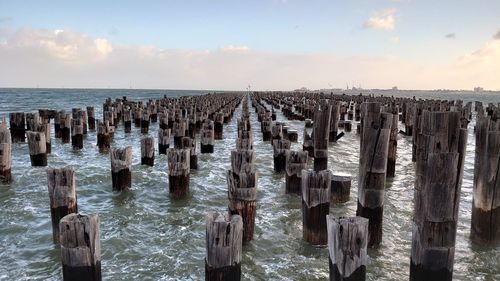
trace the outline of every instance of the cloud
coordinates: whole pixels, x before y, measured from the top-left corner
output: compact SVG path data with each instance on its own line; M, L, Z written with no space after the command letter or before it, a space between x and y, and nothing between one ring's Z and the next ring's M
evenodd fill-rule
M377 88L388 88L396 85L401 89L463 88L470 89L478 85L490 89L500 87L497 76L500 71L500 40L491 40L476 51L466 54L450 64L427 64L408 60L392 56L340 56L333 54L293 54L258 51L245 46L230 45L226 47L210 50L164 49L149 45L121 45L113 44L105 38L93 38L85 34L64 30L21 29L11 33L4 44L0 44L0 86L11 87L59 87L63 85L67 87L113 88L127 88L131 86L135 88L212 89L224 90L243 89L250 83L255 90L290 90L304 86L310 88L323 88L329 85L343 87L346 81L356 81L366 87Z
M494 34L493 38L497 40L500 40L500 28L497 32L497 33Z
M391 38L391 42L397 44L400 42L400 37L396 36L392 37Z
M445 35L445 38L450 39L455 39L456 38L456 34L454 33L449 33Z
M363 25L364 29L369 29L390 30L394 30L395 26L395 15L397 11L395 8L390 8L377 12L375 12L374 15L369 18Z

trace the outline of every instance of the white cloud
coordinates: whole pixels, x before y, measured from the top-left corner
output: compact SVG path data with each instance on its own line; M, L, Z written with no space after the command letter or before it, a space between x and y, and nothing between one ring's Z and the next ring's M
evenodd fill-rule
M366 29L371 29L390 30L394 30L396 21L395 19L395 15L397 11L395 8L389 8L378 12L376 12L362 25Z
M397 44L400 42L400 37L396 36L392 37L391 38L391 42Z
M341 87L348 81L356 81L366 87L379 88L387 88L396 85L401 88L425 89L442 88L460 88L471 89L478 85L490 89L500 89L500 81L497 77L500 72L500 40L492 40L476 51L459 58L453 64L426 64L389 56L370 57L366 56L343 57L332 54L289 54L257 51L247 47L230 45L224 48L209 50L167 49L144 45L115 45L104 38L92 38L84 34L65 30L60 32L46 30L24 29L6 35L6 40L0 47L0 86L31 87L38 85L42 87L104 87L127 88L131 85L135 88L219 89L243 89L250 83L253 89L293 89L305 86L312 89L328 87L329 84Z
M500 40L500 29L494 34L493 38L497 40Z

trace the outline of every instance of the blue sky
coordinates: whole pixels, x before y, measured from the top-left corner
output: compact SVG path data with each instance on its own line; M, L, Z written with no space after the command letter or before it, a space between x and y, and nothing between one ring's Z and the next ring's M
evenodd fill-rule
M403 61L408 64L419 64L420 68L430 65L434 68L453 65L463 57L480 51L500 29L500 1L483 1L377 0L311 1L289 0L231 1L224 0L200 1L0 1L0 42L7 46L26 29L34 33L41 30L73 32L92 39L105 39L114 49L149 46L162 50L221 50L231 46L244 49L248 52L281 56L328 56L347 63L358 58L374 60L389 58ZM444 80L427 85L422 83L421 88L446 87L457 88L466 86L461 84L454 85ZM368 86L378 86L369 79L352 77ZM494 81L476 81L492 87L500 88ZM387 86L401 84L403 79L389 80ZM309 79L304 79L304 86L321 87L318 82L308 84ZM13 84L3 78L0 83ZM328 65L321 65L322 70L328 69ZM476 84L471 79L469 87ZM274 71L280 72L279 64ZM339 70L343 65L336 65ZM272 86L269 80L266 85ZM463 77L467 74L456 75Z

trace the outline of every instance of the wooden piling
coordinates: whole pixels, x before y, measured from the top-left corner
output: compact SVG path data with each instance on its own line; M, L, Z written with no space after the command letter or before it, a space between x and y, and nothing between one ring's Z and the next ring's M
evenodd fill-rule
M308 156L310 157L314 157L314 144L311 135L308 133L306 128L304 129L303 140L303 151L304 151L308 152Z
M154 166L155 152L155 142L153 137L151 136L146 136L141 139L141 165Z
M243 222L241 216L235 215L227 218L217 213L210 212L207 216L206 225L206 246L205 269L205 281L236 281L241 279L241 262L242 248Z
M332 178L331 187L331 199L333 203L344 203L349 201L350 196L351 180L351 176L343 174L333 174Z
M101 281L101 257L100 232L100 220L98 215L87 216L74 213L61 218L59 226L61 251L61 257L63 276L63 281Z
M363 103L361 107L363 117L361 121L362 126L361 135L360 164L358 186L358 197L357 216L361 216L369 219L369 238L368 247L378 246L381 242L382 238L383 203L384 199L388 150L392 121L392 113L381 113L381 104L376 102L370 102L368 103Z
M308 170L303 170L301 175L302 181L302 205L303 239L312 245L317 246L327 245L327 231L326 216L329 212L330 204L330 195L331 173L329 170L314 171Z
M79 119L72 119L71 140L73 149L77 150L82 149L83 149L83 128L82 119L78 118Z
M105 122L98 121L97 124L97 145L99 149L99 152L108 152L110 148L111 138L112 129L108 121L103 121Z
M202 133L201 131L200 147L201 153L213 153L214 151L214 145L215 141L214 132L214 122L210 120L206 120L203 124Z
M362 281L366 280L367 251L368 233L368 219L361 217L337 218L327 215L328 240L330 281Z
M165 129L159 128L158 131L158 144L159 154L167 154L167 149L169 148L170 142L170 129L166 128Z
M189 193L190 169L190 149L177 149L171 148L167 150L169 173L169 193L171 198L176 199L185 198Z
M425 109L422 113L422 130L417 137L417 152L415 190L415 208L413 222L413 227L410 275L410 281L452 281L457 224L464 159L467 140L467 129L460 129L460 112L430 112Z
M219 140L223 139L223 128L224 116L222 113L218 113L215 115L214 126L214 139Z
M8 185L11 181L11 166L12 162L11 151L11 140L12 142L10 130L7 128L6 124L5 117L2 118L2 123L0 123L0 182Z
M331 107L331 113L329 125L329 136L328 138L329 142L335 142L339 139L338 136L338 131L340 115L340 102L336 101L333 101L333 102L330 107Z
M189 149L190 153L190 169L198 169L198 159L196 151L196 144L193 139L192 139L189 137L183 137L182 139L182 143L181 148L184 149Z
M301 195L302 193L302 187L301 182L302 170L306 169L308 154L306 151L291 151L289 150L286 155L286 164L285 171L286 169L285 179L286 193L292 194L296 194Z
M132 111L128 108L127 108L123 110L122 116L124 124L124 131L126 134L131 133L132 121Z
M286 163L286 159L287 151L289 151L291 146L291 142L288 140L283 139L279 139L277 140L273 140L272 144L273 144L274 169L276 173L280 173L284 171L285 171Z
M59 244L59 221L65 216L69 214L78 212L77 204L76 187L74 170L71 168L63 168L59 169L49 168L47 172L48 191L50 200L50 208L53 233L53 239L54 243Z
M60 116L59 118L60 124L59 122L60 127L61 141L64 145L66 143L70 143L71 139L71 116L63 111Z
M186 135L187 127L185 120L179 120L179 122L175 122L173 125L173 127L172 131L174 136L174 147L177 148L181 148L182 146L182 138Z
M86 106L87 114L87 120L88 128L90 131L94 131L95 129L96 120L95 117L95 111L94 107L88 106L87 108Z
M141 133L144 134L148 134L149 130L150 119L150 115L148 111L147 110L143 110L142 112L141 119Z
M132 155L132 148L133 147L129 146L124 148L116 148L112 149L110 153L111 165L112 183L113 191L121 191L127 189L131 187L131 177Z
M314 127L313 132L314 136L313 140L314 146L314 170L317 171L326 170L328 165L328 148L329 130L331 111L331 105L324 104L317 106L314 115Z
M47 166L47 160L46 145L45 134L40 132L36 132L28 131L27 134L29 150L30 158L32 166Z
M12 143L16 143L25 142L26 140L26 134L25 136L26 129L26 125L25 116L24 112L15 112L9 114L10 129L11 135L11 141Z
M485 117L478 117L476 123L475 161L474 174L473 197L471 228L471 239L475 244L495 245L500 244L500 120L492 120L490 116Z

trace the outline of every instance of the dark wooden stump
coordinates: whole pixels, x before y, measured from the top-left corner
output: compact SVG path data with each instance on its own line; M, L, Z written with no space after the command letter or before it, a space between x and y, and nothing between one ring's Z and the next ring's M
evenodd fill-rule
M223 115L222 113L218 113L215 115L214 126L214 139L219 140L223 139Z
M305 241L315 246L322 246L327 245L327 230L326 217L329 213L330 203L330 194L331 172L327 170L318 171L302 170L302 204L303 238Z
M349 201L350 196L351 180L351 176L342 174L335 174L332 176L331 189L331 199L333 203L344 203Z
M90 131L94 131L95 129L96 120L95 117L95 112L94 107L88 107L86 108L87 112L87 116L88 118L87 125L88 123L88 128Z
M98 121L97 124L97 145L99 149L99 152L108 152L110 148L111 138L111 133L112 129L109 125L109 121L102 122Z
M287 137L290 142L297 142L298 140L298 134L297 130L288 130L288 135Z
M241 260L242 248L243 222L241 216L237 215L233 215L229 219L217 213L209 213L207 217L206 226L206 246L205 269L205 281L236 281L241 279Z
M159 128L158 133L158 142L159 154L167 154L167 149L169 148L170 140L170 129L166 128L166 129Z
M304 129L303 144L303 151L304 151L308 152L308 156L310 157L314 157L314 144L311 136L307 131L307 129Z
M40 132L36 132L28 131L27 134L29 150L30 158L32 166L47 166L47 160L46 145L45 134Z
M69 214L78 212L77 204L76 187L74 171L72 168L63 168L59 169L49 168L47 171L47 175L48 189L50 201L50 208L53 233L53 239L54 243L59 244L59 240L60 236L59 231L59 221L65 216Z
M61 141L63 144L70 143L71 141L71 118L70 114L63 112L59 116L60 126Z
M22 112L14 112L16 113L11 113L9 114L11 138L12 143L26 142L26 127L25 114Z
M190 149L176 149L170 148L167 152L168 159L169 175L169 191L170 197L174 199L178 199L185 198L189 193L190 169Z
M127 189L131 187L131 177L132 155L132 148L133 147L129 146L124 148L116 148L112 149L110 154L111 162L112 185L114 191L121 191Z
M306 167L307 163L308 153L304 151L288 151L286 158L286 168L285 166L286 173L285 177L286 193L293 194L301 195L302 191L301 178L302 172Z
M141 121L141 133L144 134L148 134L149 130L150 118L150 116L147 110L145 110L142 112Z
M63 281L101 281L101 257L100 232L100 220L98 215L85 216L73 213L61 218L59 227L61 251L61 257L63 276Z
M207 120L203 125L201 137L200 141L200 145L201 153L213 153L214 151L215 138L214 133L214 122L210 120Z
M274 165L274 169L276 173L281 173L285 171L286 163L286 159L287 151L289 151L291 146L291 142L288 140L281 139L279 140L273 140L273 151Z
M154 138L150 136L146 136L141 139L141 165L154 166L155 152L155 147Z
M339 218L335 218L327 214L328 240L330 281L362 281L366 280L367 251L368 233L368 219L361 217Z
M331 112L331 105L326 104L325 101L322 101L323 104L317 106L314 115L314 127L313 132L314 136L313 140L314 146L314 170L317 171L326 170L328 165L328 150L329 128Z
M126 134L131 133L132 123L132 111L128 108L127 108L123 111L122 116L124 124L124 131Z
M72 128L71 132L72 136L71 138L72 142L72 148L76 150L83 149L83 128L82 119L73 119L72 122Z
M10 130L6 127L5 117L2 118L2 123L0 123L0 182L8 185L11 181L11 169L12 159L11 152L12 154L11 141L11 135Z

